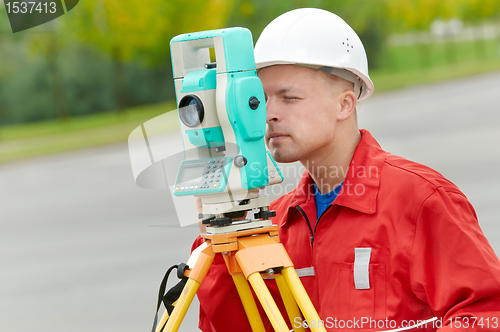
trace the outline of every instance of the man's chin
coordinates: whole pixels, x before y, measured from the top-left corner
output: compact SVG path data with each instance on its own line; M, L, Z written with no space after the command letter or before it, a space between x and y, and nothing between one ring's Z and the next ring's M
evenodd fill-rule
M272 156L275 161L281 163L291 163L295 162L299 160L296 156L291 155L277 149L273 150L270 150Z

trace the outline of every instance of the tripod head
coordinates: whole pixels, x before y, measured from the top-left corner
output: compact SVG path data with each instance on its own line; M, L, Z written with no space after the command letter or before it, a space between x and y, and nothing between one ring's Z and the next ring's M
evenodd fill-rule
M262 84L257 76L253 50L253 40L249 30L242 28L228 28L180 35L173 38L170 43L174 81L185 160L181 162L174 185L173 194L179 196L193 195L202 199L204 222L213 226L206 229L208 233L229 232L242 227L233 224L233 220L244 217L247 211L255 209L254 218L245 221L243 228L258 227L270 224L269 217L274 215L268 211L269 201L268 197L259 197L259 189L283 181L283 177L271 155L266 151L264 139L266 120L265 98Z

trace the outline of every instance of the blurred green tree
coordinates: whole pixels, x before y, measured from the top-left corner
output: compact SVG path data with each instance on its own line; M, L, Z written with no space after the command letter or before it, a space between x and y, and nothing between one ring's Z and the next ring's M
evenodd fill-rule
M169 42L171 38L178 34L187 32L220 28L225 26L227 16L232 6L232 0L186 0L181 2L173 0L151 0L144 2L129 0L109 0L105 1L93 0L88 0L79 4L79 9L71 12L72 18L65 21L65 30L71 37L75 37L80 41L94 46L103 52L109 54L121 61L131 60L140 62L154 67L163 65L169 53Z
M88 0L79 4L78 10L70 11L71 19L65 20L65 33L83 43L91 45L111 57L113 64L113 78L117 109L123 109L126 105L126 97L123 92L124 70L124 62L129 61L140 63L151 68L170 68L169 53L169 40L177 34L193 31L213 29L223 27L233 2L229 0L186 0L181 2L173 0L151 0L144 2L129 0Z
M387 16L391 24L391 32L402 32L416 30L427 30L432 22L437 18L446 19L454 18L454 17L469 21L493 17L498 17L500 14L500 0L443 0L439 1L431 0L382 0L386 2L388 10Z

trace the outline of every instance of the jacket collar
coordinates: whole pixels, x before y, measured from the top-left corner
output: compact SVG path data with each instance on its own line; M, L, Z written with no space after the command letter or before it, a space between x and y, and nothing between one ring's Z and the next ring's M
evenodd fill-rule
M353 209L363 213L372 214L376 212L376 201L379 189L381 172L387 153L380 146L368 130L360 129L361 138L356 148L348 168L348 170L338 170L346 173L344 183L340 192L333 204ZM291 202L291 207L301 205L310 200L314 203L314 192L312 187L313 183L311 176L306 169L294 193L294 196Z

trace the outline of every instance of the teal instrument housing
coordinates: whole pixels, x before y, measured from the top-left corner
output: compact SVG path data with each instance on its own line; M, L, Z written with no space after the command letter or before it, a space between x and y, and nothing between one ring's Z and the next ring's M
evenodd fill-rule
M261 101L265 101L265 98L261 82L258 78L255 71L250 71L238 72L228 75L228 80L226 98L226 106L228 115L235 134L237 143L239 150L239 154L244 156L248 162L241 170L241 178L243 189L255 189L267 186L269 183L269 179L267 169L267 159L264 138L266 122L266 114L265 103L263 102L254 110L250 108L248 101L250 97L254 96Z
M221 126L217 127L207 128L200 129L202 130L197 129L187 130L186 133L188 136L190 143L198 148L209 148L216 147L224 145L224 138Z
M246 160L246 164L239 168L241 187L246 190L262 188L269 184L269 179L266 148L264 138L266 126L266 118L265 97L261 81L257 76L253 48L253 40L250 30L243 28L230 28L185 34L174 37L170 42L172 56L173 74L175 81L177 102L189 93L201 99L215 88L218 102L220 101L220 92L225 93L225 109L231 128L226 125L219 127L213 125L205 128L204 119L198 128L184 130L191 145L200 148L214 148L224 146L221 142L232 143L233 132L238 155L243 156ZM209 47L215 49L216 67L205 65L210 63ZM251 98L258 99L257 103L250 103ZM218 82L224 82L226 86L217 86ZM189 191L193 194L209 193L205 191L198 193ZM270 154L270 160L276 165ZM175 195L179 195L179 191L174 191ZM177 56L174 60L174 49ZM220 192L220 187L214 192ZM217 109L223 106L217 105Z
M189 73L183 78L182 87L181 93L193 92L197 91L215 89L216 87L216 69L207 69L209 70L194 71Z
M281 171L276 162L273 158L270 152L268 151L266 151L267 154L269 158L273 164L275 169L277 170L278 174L280 177L281 181L285 180L284 179L284 177Z
M223 51L225 66L225 70L221 72L221 67L217 66L217 73L228 72L234 72L247 70L251 70L256 68L253 49L253 41L251 33L248 29L236 27L237 28L230 28L198 32L179 35L171 39L170 43L171 47L173 43L191 41L197 41L205 39L212 39L218 37L222 37L223 43ZM175 71L175 65L173 74L175 78L181 77L180 74ZM219 58L216 62L220 63Z

